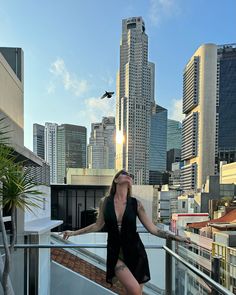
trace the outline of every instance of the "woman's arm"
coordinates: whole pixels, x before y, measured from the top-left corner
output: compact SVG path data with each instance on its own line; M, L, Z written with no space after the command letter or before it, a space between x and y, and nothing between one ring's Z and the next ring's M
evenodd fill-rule
M142 204L139 200L138 203L138 215L139 219L144 226L148 231L150 233L161 238L168 239L189 243L191 242L189 238L184 237L176 235L175 235L172 233L171 232L162 230L156 227L148 217Z
M74 231L70 231L68 230L63 232L63 239L67 239L66 240L71 236L79 235L93 232L97 232L101 230L103 227L105 223L104 220L103 207L104 209L104 199L106 198L102 198L99 203L98 217L97 218L96 223L94 223L88 226L78 230Z

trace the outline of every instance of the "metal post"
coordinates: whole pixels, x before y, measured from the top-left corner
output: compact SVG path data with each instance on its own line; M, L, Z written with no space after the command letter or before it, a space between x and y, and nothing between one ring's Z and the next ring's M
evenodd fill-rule
M38 274L39 256L39 249L35 248L31 248L30 250L29 248L29 286L28 291L29 289L29 294L36 295L38 295ZM29 237L30 243L35 244L39 244L38 235L30 235Z
M218 283L220 283L220 261L221 257L216 255L212 257L212 270L211 275L212 279ZM213 295L217 295L220 293L214 289L213 289L211 294Z
M172 293L172 258L170 254L166 251L165 262L165 283L166 295L171 295ZM166 242L166 247L168 247L171 251L172 247L172 243L171 239L167 239Z

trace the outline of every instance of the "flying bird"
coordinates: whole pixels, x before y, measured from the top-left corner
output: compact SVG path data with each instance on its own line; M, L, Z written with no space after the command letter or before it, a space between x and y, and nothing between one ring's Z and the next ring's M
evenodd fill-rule
M114 93L115 92L111 92L105 91L105 94L102 95L101 99L106 98L106 97L111 98Z

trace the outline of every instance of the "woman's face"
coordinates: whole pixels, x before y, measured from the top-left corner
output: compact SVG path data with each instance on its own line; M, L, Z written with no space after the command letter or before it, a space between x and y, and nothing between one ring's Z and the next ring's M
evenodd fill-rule
M116 183L118 184L122 184L126 183L131 187L133 183L133 180L134 176L132 174L127 172L128 171L123 171L116 179Z

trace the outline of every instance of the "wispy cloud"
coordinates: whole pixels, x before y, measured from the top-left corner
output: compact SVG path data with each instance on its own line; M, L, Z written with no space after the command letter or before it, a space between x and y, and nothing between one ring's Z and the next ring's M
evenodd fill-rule
M74 95L79 96L80 96L87 92L88 88L89 88L88 83L88 81L84 79L79 79L73 74L72 74L68 71L64 61L62 58L58 58L55 62L52 63L50 67L50 71L53 75L61 80L63 84L65 90L71 91Z
M160 24L160 23L163 19L168 17L169 18L180 13L180 9L178 5L178 1L176 0L150 0L150 5L149 9L148 16L152 24L155 25L155 26Z
M171 103L171 108L169 114L170 112L169 118L174 120L181 121L184 119L184 116L182 112L182 99L173 99Z
M84 104L83 106L77 114L76 116L78 121L79 122L90 129L91 123L100 122L101 122L102 118L104 117L111 116L115 116L115 98L109 99L105 99L101 100L100 98L95 97L91 97L84 100Z
M105 77L102 77L102 81L105 82L106 85L111 86L114 84L114 80L113 77L109 76Z
M47 87L47 93L50 94L54 93L55 91L56 86L55 85L51 80L49 84Z

